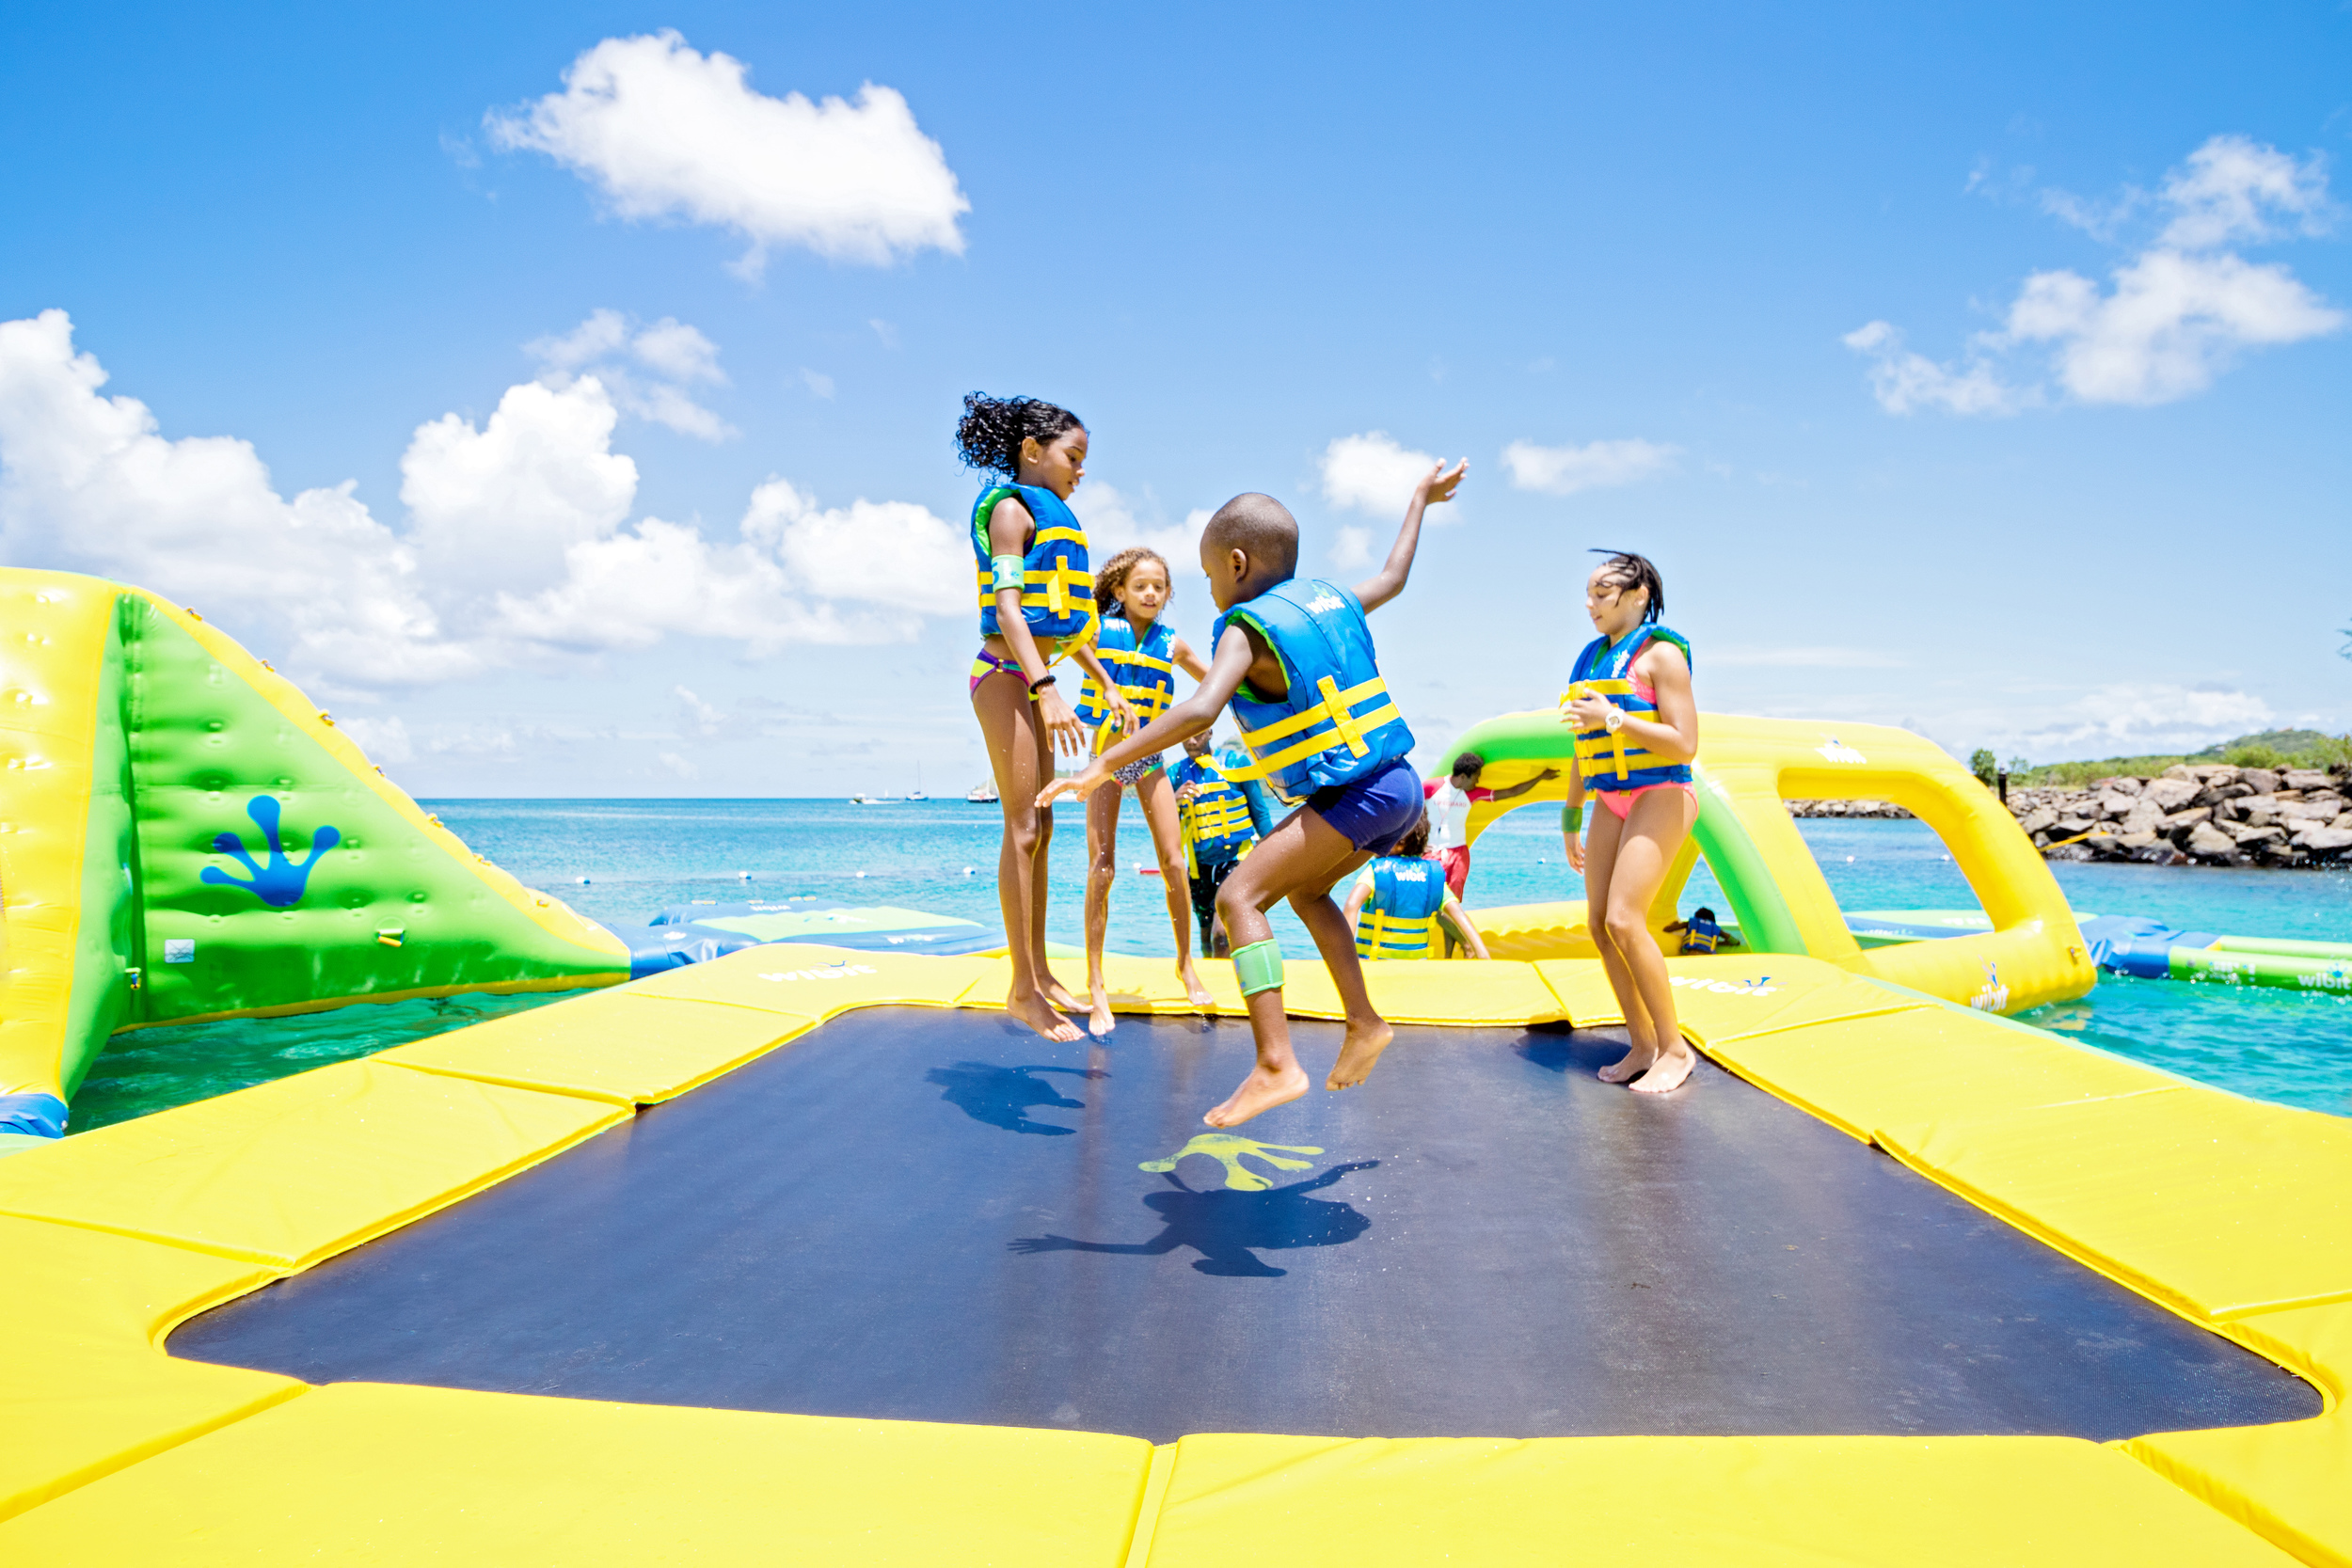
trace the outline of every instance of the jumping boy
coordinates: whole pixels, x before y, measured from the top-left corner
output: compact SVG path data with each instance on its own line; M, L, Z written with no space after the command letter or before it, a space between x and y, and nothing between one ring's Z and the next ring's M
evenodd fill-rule
M1413 828L1425 810L1421 785L1406 758L1414 741L1380 674L1366 615L1395 597L1407 581L1426 505L1450 500L1467 469L1435 467L1418 483L1385 565L1352 593L1326 581L1295 578L1299 530L1287 510L1267 495L1244 494L1221 506L1203 531L1200 556L1218 609L1209 674L1191 694L1145 728L1102 753L1075 779L1056 780L1037 796L1041 809L1063 792L1087 797L1125 763L1209 730L1229 700L1254 763L1241 774L1264 777L1284 800L1300 802L1229 876L1216 899L1256 1040L1257 1065L1235 1092L1203 1117L1211 1127L1230 1128L1304 1094L1310 1083L1293 1053L1282 1001L1282 958L1263 911L1285 897L1310 931L1345 1006L1345 1037L1325 1087L1338 1091L1363 1082L1392 1036L1372 1006L1346 919L1329 895L1334 885Z

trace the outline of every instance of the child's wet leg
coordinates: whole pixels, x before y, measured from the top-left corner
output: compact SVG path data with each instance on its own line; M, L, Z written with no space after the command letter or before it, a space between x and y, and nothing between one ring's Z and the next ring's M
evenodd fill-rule
M1647 913L1695 810L1695 802L1686 790L1657 790L1635 800L1616 850L1606 923L1630 974L1632 991L1644 1008L1653 1047L1653 1063L1631 1085L1638 1093L1665 1093L1684 1084L1695 1066L1695 1053L1680 1035L1670 977L1661 953L1648 927Z
M1625 1021L1629 1049L1625 1056L1598 1069L1597 1076L1606 1083L1623 1084L1649 1069L1656 1057L1656 1037L1650 1027L1650 1019L1626 957L1608 920L1617 857L1622 839L1623 823L1606 804L1597 804L1586 849L1587 925Z
M1117 1022L1110 1007L1102 967L1106 933L1109 897L1117 872L1117 831L1122 787L1114 781L1088 799L1086 819L1089 860L1089 877L1085 897L1085 925L1089 1007L1088 1031L1098 1038L1108 1036Z
M1392 1038L1392 1031L1373 1007L1353 937L1343 912L1330 895L1331 886L1372 858L1368 851L1354 850L1321 888L1294 894L1289 902L1316 943L1344 1006L1345 1033L1339 1056L1326 1082L1327 1090L1339 1091L1363 1083Z
M1012 974L1006 1007L1010 1015L1050 1039L1075 1040L1079 1030L1055 1009L1041 991L1037 959L1042 949L1034 943L1038 924L1031 906L1041 915L1043 883L1035 878L1040 817L1046 816L1033 803L1042 784L1038 766L1042 734L1019 679L993 674L982 680L971 695L980 721L1003 809L1004 828L999 861L999 896Z
M1178 948L1176 973L1185 989L1189 1004L1204 1012L1214 1007L1214 998L1204 986L1195 966L1191 945L1192 916L1187 872L1184 855L1182 824L1173 791L1164 771L1153 770L1137 783L1137 795L1149 826L1158 862L1165 896Z
M1312 815L1302 810L1277 826L1248 857L1228 874L1215 903L1233 950L1236 977L1244 991L1256 1046L1256 1066L1231 1097L1206 1114L1204 1120L1213 1127L1229 1128L1305 1094L1311 1083L1294 1054L1279 981L1280 961L1264 910L1280 897L1286 885L1299 885L1317 871L1303 822ZM1276 983L1253 990L1268 975Z
M1050 870L1050 847L1054 830L1054 807L1039 810L1037 834L1032 854L1031 875L1034 892L1031 908L1031 939L1040 991L1055 1007L1074 1011L1084 1010L1078 1001L1054 974L1045 937ZM1040 727L1039 789L1056 774L1050 734Z

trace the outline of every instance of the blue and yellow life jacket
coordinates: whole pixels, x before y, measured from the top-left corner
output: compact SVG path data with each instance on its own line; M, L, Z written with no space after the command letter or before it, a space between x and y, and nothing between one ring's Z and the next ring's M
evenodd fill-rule
M1685 924L1684 934L1678 950L1680 954L1713 954L1724 940L1724 934L1710 909L1703 907L1695 911Z
M1367 869L1373 879L1373 891L1359 915L1356 937L1357 953L1361 959L1426 959L1442 952L1439 941L1439 913L1447 895L1442 865L1436 860L1386 856L1372 861Z
M1661 625L1644 625L1628 634L1624 641L1612 646L1606 638L1596 638L1577 658L1569 690L1562 694L1561 705L1588 694L1603 696L1629 716L1654 721L1658 712L1655 702L1638 695L1631 678L1632 665L1652 640L1665 641L1692 658L1689 641ZM1693 777L1688 763L1664 763L1621 729L1613 734L1603 727L1578 733L1574 744L1579 771L1587 789L1604 791L1630 790L1661 784L1689 784Z
M1139 641L1128 618L1115 613L1103 618L1096 646L1100 657L1141 723L1148 723L1168 710L1175 695L1175 672L1172 660L1174 634L1164 620L1156 621ZM1104 695L1093 675L1087 676L1074 712L1082 722L1096 727L1093 750L1097 756L1124 736L1104 722L1111 716Z
M1274 651L1288 678L1287 693L1276 701L1260 698L1245 681L1230 702L1252 765L1226 774L1235 782L1263 777L1284 800L1300 800L1314 790L1366 779L1410 752L1415 741L1381 678L1365 613L1353 594L1321 579L1292 578L1223 613L1216 624L1212 645L1235 620L1255 628Z
M1187 754L1169 770L1169 783L1179 789L1194 784L1200 786L1192 800L1179 802L1180 821L1184 832L1190 875L1199 876L1201 862L1215 863L1233 859L1257 839L1246 795L1212 759L1196 760Z
M990 520L998 502L1009 497L1021 499L1036 525L1024 561L1023 616L1049 661L1091 633L1098 621L1085 530L1061 498L1042 486L998 483L984 490L975 504L970 524L977 561L981 635L999 634L993 570Z

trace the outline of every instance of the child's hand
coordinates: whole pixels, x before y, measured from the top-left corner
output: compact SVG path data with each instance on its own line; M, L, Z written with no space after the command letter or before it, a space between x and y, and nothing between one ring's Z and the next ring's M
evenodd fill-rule
M1175 792L1175 799L1180 802L1188 803L1199 796L1201 786L1198 784L1187 784L1179 787Z
M1587 694L1574 697L1561 705L1562 722L1573 724L1580 733L1605 728L1608 716L1615 707L1607 698L1597 695Z
M1052 738L1052 750L1073 757L1085 754L1086 748L1083 729L1072 709L1054 688L1048 688L1038 694L1036 705L1038 718L1046 727Z
M1441 463L1435 466L1416 485L1416 498L1427 504L1442 503L1450 500L1465 477L1467 469L1467 458L1458 462L1452 470L1447 470Z
M1142 724L1133 706L1120 691L1113 689L1106 696L1107 721L1116 725L1118 733L1123 736L1130 736L1137 732Z
M1575 833L1565 833L1564 837L1564 848L1572 869L1581 876L1585 866L1585 855L1583 844L1580 835Z
M1048 807L1062 795L1072 795L1083 801L1110 779L1110 775L1098 757L1075 777L1055 779L1039 793L1035 804L1041 809Z

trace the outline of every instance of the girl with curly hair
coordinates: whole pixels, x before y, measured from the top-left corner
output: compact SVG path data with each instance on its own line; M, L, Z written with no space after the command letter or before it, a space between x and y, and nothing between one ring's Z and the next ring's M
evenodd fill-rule
M1066 503L1083 478L1089 434L1074 413L1025 396L1000 399L975 392L965 397L955 440L966 465L989 476L972 510L970 527L977 563L981 647L970 673L969 690L989 753L1005 819L997 881L1012 974L1006 1010L1049 1039L1076 1040L1080 1031L1058 1010L1080 1006L1051 972L1044 946L1052 810L1036 804L1040 789L1053 779L1057 750L1074 758L1084 753L1081 725L1057 688L1053 664L1069 656L1108 690L1104 708L1123 726L1132 716L1092 647L1099 622L1085 531Z

